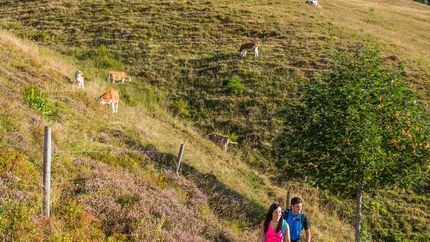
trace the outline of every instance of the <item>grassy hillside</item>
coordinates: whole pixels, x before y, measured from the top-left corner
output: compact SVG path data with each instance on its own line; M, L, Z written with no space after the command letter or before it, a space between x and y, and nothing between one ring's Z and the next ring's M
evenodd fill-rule
M355 2L347 1L321 1L321 11L304 5L302 1L163 1L158 3L137 1L37 1L22 3L18 1L9 1L0 8L4 28L13 30L21 35L54 47L66 55L73 55L85 63L94 61L97 67L111 69L125 69L142 81L151 83L170 93L169 105L181 115L193 120L195 124L207 131L215 130L238 137L243 158L256 167L270 168L273 141L282 127L281 111L283 106L295 101L298 84L314 79L314 72L326 69L327 52L337 49L347 49L361 43L371 48L382 48L394 62L406 61L410 74L409 79L427 100L427 82L430 78L428 64L428 8L406 0L399 3L386 2L379 4L372 1ZM261 58L238 58L237 51L241 43L258 39L261 43ZM238 75L246 90L240 94L231 93L226 83ZM402 13L402 19L397 18Z
M327 51L350 49L359 44L371 48L379 48L394 65L404 61L411 86L421 94L422 99L429 101L428 86L430 78L428 41L429 37L430 10L427 6L411 1L374 1L370 0L352 1L319 1L322 6L320 10L305 5L302 0L284 1L224 1L220 0L200 1L55 1L44 0L27 2L10 0L0 4L0 23L3 28L47 46L70 58L75 65L59 71L58 60L50 63L64 83L76 69L82 69L87 76L90 93L77 95L59 84L70 95L56 110L62 110L65 103L71 106L77 102L80 111L93 116L75 116L74 109L68 107L67 118L53 121L81 126L69 127L74 137L73 142L64 142L71 135L61 136L65 146L73 155L79 144L90 147L97 151L102 147L98 143L119 143L123 149L158 150L153 162L171 166L179 144L186 139L188 148L195 149L198 155L190 157L188 179L206 194L209 206L221 222L217 222L219 230L202 236L211 239L222 233L232 238L237 234L233 231L252 231L268 203L282 193L271 186L266 178L261 180L259 174L249 169L247 165L264 172L271 177L275 174L273 151L277 148L273 142L283 128L282 109L295 101L300 84L317 80L319 71L327 71ZM92 99L101 93L104 87L102 83L107 69L125 69L133 75L134 82L118 88L128 106L120 105L120 113L126 112L129 118L103 115L104 118L112 118L110 126L100 121L94 126L86 126L99 118L92 111L102 112ZM212 156L217 149L203 139L201 135L214 130L237 137L240 145L228 154ZM257 59L251 57L239 58L237 51L241 43L257 39L261 44L261 57ZM318 220L315 230L318 238L341 241L350 239L333 238L324 219ZM123 156L102 152L86 152L85 157L95 160L113 160ZM185 125L165 113L166 108L171 109L175 116L183 117L202 130L196 133L189 122ZM233 79L241 82L245 88L241 94L235 94L227 84ZM428 189L419 194L413 193L418 205L429 203ZM120 167L134 169L137 158L129 154ZM340 206L340 202L334 205L345 218L350 218L351 209ZM223 211L237 197L243 196L235 209ZM27 74L27 69L34 69L25 65L8 71ZM48 96L57 88L41 86ZM212 151L196 149L202 145L211 147ZM381 239L393 238L378 231ZM228 195L217 198L219 189ZM142 120L142 113L149 116L151 121ZM92 104L80 103L78 97L83 98ZM421 231L405 232L408 237ZM236 181L237 177L244 178L242 185ZM413 218L404 223L413 224L417 222ZM392 210L400 210L404 205L400 204ZM376 217L381 216L379 210L375 210ZM424 213L424 221L428 221L428 214ZM156 174L166 175L154 168ZM24 91L26 84L17 93ZM73 123L68 118L77 118ZM84 133L83 139L77 131ZM229 229L223 230L227 223ZM212 184L219 184L215 189Z
M324 52L337 46L345 46L349 44L331 32L320 33L313 30L321 24L316 10L303 7L299 2L286 3L252 2L247 1L227 4L222 1L167 1L158 3L135 1L120 2L98 1L90 2L71 1L65 2L43 1L21 4L12 0L2 8L5 28L11 28L23 35L56 47L66 55L73 55L84 61L96 59L95 64L102 68L115 68L123 66L132 74L140 77L141 81L152 83L172 93L172 107L177 100L184 100L189 105L192 120L199 126L208 131L219 130L224 133L235 132L239 137L243 153L256 153L253 148L263 152L264 156L257 157L250 161L266 166L272 139L277 135L282 123L277 114L285 100L294 97L297 86L302 80L312 77L314 71L324 68ZM251 58L239 59L237 53L239 46L244 42L256 39L262 41L261 56L257 61ZM240 95L231 95L224 84L235 75L239 76L247 89ZM316 23L302 21L307 18L315 18ZM279 11L290 7L294 6L293 11Z
M156 100L161 96L149 86L141 92L145 95L134 108L121 102L118 114L112 114L108 108L99 106L94 99L109 86L98 76L101 72L88 66L88 72L94 74L94 79L88 83L85 90L78 90L70 80L78 66L70 59L16 38L2 31L0 36L0 87L2 91L0 121L1 138L0 143L0 218L0 232L2 240L77 240L81 241L116 240L202 241L207 239L213 241L248 241L256 236L257 226L271 201L284 200L286 191L270 184L267 178L250 169L241 161L224 153L186 123L180 122L164 111L163 100ZM310 205L307 210L314 219L314 238L333 242L332 234L340 230L334 240L351 240L351 226L343 224L341 220L319 208L319 200L316 189L304 188L290 182L287 187L295 194L303 196ZM41 216L41 182L43 134L43 125L50 125L53 130L53 167L52 218L47 220ZM176 153L180 143L186 143L182 176L178 178L173 172Z

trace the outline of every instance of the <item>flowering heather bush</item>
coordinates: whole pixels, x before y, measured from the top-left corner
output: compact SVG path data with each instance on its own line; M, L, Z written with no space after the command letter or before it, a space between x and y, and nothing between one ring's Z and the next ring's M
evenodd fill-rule
M77 189L77 200L94 216L102 221L102 228L107 236L113 236L124 235L124 239L142 241L153 241L157 240L168 241L197 241L216 240L221 235L225 237L225 233L217 221L200 217L200 209L207 203L207 199L202 192L198 190L194 184L184 178L178 177L172 172L154 173L150 176L129 173L124 169L116 170L103 163L92 160L84 161L75 161L76 166L90 166L90 171L85 177L81 177L82 182ZM157 181L165 185L157 186Z
M38 239L41 232L31 219L38 211L35 203L36 197L33 191L38 188L36 184L30 184L35 175L34 168L30 163L26 161L26 157L17 149L9 147L0 146L0 241L13 241L19 239L23 241L33 241ZM8 139L15 139L23 142L20 144L25 145L24 140L20 134L16 132L5 137Z
M34 204L31 204L31 200L34 198L30 192L15 188L16 184L16 177L6 174L2 174L3 178L0 178L0 240L5 241L13 241L21 238L24 241L37 240L40 234L40 232L35 224L31 220L36 211L34 211Z

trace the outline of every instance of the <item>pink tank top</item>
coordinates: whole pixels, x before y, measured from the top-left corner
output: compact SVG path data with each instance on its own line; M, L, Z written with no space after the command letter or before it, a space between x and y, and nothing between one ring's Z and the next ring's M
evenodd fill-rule
M282 242L283 240L282 229L278 232L275 231L277 230L273 230L271 225L269 223L269 225L265 238L264 242Z

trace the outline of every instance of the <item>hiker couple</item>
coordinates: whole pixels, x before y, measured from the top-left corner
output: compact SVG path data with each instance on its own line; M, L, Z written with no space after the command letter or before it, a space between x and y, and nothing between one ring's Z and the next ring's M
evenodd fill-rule
M291 201L291 207L288 209L282 212L282 210L278 203L273 203L270 207L265 219L260 226L260 231L259 235L258 242L302 242L300 236L302 228L304 228L306 236L306 242L311 242L310 223L305 213L302 212L302 201L299 197L294 197Z

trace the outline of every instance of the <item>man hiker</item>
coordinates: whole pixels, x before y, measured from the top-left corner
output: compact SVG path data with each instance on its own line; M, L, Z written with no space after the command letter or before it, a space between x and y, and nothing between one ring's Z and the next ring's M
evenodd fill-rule
M306 215L302 210L302 201L300 197L295 197L291 199L291 207L283 212L283 217L287 222L289 226L290 230L290 236L291 242L302 242L301 237L300 238L302 228L305 230L306 240L305 242L310 242L311 240L310 223Z

